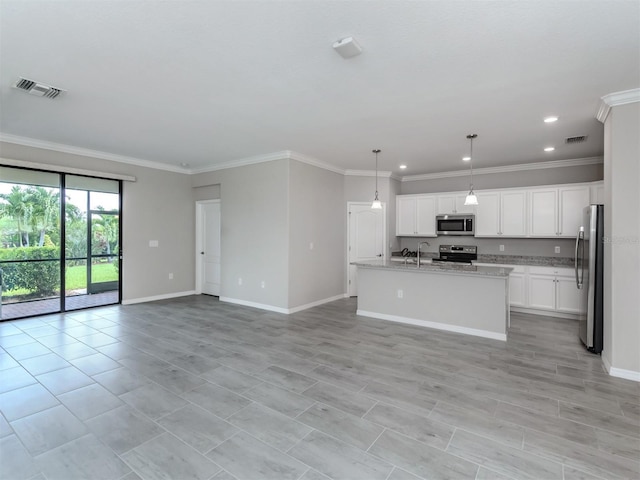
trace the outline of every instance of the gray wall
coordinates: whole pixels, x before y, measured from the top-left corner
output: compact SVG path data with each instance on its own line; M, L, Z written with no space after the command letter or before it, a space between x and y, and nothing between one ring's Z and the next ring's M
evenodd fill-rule
M344 196L342 175L292 160L290 162L289 179L289 308L293 308L340 295L344 293L344 217ZM309 248L313 242L313 251Z
M640 128L640 103L637 102L612 108L605 122L605 239L604 345L603 358L613 368L635 373L640 379L640 180L640 143L638 139Z
M18 145L2 142L0 146L0 157L56 166L63 166L110 173L132 175L137 178L137 182L123 182L123 237L122 241L123 251L122 276L123 301L134 300L148 297L193 291L195 286L194 235L195 215L189 175L169 172L77 155ZM159 248L149 248L149 240L158 240ZM173 280L169 280L169 272L174 274Z
M269 162L205 173L192 176L192 184L196 191L201 187L219 185L221 204L221 296L243 301L256 303L284 309L288 308L288 294L289 278L288 271L289 229L288 194L289 160L283 159ZM265 288L260 287L264 280ZM238 281L241 277L242 286Z
M511 172L474 175L474 186L475 190L515 187L521 187L598 181L603 179L603 164L598 164L590 165ZM407 181L401 183L401 194L413 194L458 191L468 191L470 176L453 177L427 180Z

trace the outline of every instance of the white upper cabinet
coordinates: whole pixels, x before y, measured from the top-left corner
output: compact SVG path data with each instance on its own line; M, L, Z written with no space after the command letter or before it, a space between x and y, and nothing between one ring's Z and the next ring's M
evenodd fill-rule
M575 237L582 222L582 213L584 208L589 205L590 199L590 191L588 187L563 187L559 189L559 227L558 232L559 236L566 236Z
M435 216L439 214L475 214L475 237L508 237L555 238L559 237L574 238L582 220L582 210L603 195L602 182L589 184L557 185L545 187L515 188L477 191L478 206L464 206L466 192L456 192L439 194L409 195L397 195L397 215L396 236L436 236Z
M529 234L533 237L575 237L581 222L583 208L589 205L590 195L590 190L588 186L567 186L558 188L542 189L535 189L530 191L530 227Z
M590 186L590 204L604 204L604 182L596 182Z
M527 191L505 191L501 193L501 212L500 235L508 237L522 237L527 236Z
M436 211L436 197L427 195L419 195L417 196L398 196L396 204L397 211L396 232L397 236L424 236L436 237L435 221Z
M419 236L436 236L436 196L422 196L416 198L416 231Z
M465 206L464 203L466 198L466 194L446 194L444 195L437 195L437 214L471 214L476 213L475 206L471 205Z
M497 236L514 237L521 237L527 235L526 222L527 217L526 202L527 196L526 191L515 190L513 191L482 191L477 193L478 199L478 204L476 207L476 230L475 235L481 237L493 237Z
M529 232L531 236L540 237L553 237L557 236L558 230L558 192L556 187L549 189L536 189L530 191L530 199Z
M416 197L413 196L409 197L398 196L396 203L396 236L411 236L416 234Z
M478 204L476 207L476 213L475 236L480 237L491 237L500 235L500 192L485 191L487 192L477 192Z

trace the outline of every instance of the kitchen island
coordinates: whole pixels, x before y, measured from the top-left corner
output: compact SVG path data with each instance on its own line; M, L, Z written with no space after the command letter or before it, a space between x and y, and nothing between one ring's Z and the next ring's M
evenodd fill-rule
M506 341L509 318L509 276L511 268L485 266L426 263L419 266L387 261L356 263L358 269L358 301L357 314L364 316Z

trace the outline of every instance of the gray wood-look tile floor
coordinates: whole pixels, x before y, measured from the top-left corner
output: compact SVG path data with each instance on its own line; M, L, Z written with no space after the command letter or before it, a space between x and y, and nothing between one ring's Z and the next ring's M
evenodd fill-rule
M506 343L355 316L355 299L341 300L289 316L222 303L212 296L196 296L138 305L110 307L0 323L0 479L239 479L363 480L536 478L549 479L640 478L640 384L608 376L603 370L600 358L585 351L578 340L575 321L514 314Z

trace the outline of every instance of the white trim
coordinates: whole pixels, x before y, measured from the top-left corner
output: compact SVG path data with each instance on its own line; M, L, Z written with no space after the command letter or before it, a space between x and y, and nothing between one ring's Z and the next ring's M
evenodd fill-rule
M317 306L348 297L345 293L296 307L290 308L285 308L249 301L220 296L219 300L224 302L266 310L284 314L291 314Z
M425 327L440 330L466 334L486 338L503 341L507 341L507 335L494 332L458 326L436 322L380 313L366 311L358 309L355 313L358 315L401 323Z
M311 308L324 304L329 303L341 299L348 298L348 295L344 293L337 295L320 300L288 309L286 313L291 314Z
M376 177L376 170L345 170L344 173L345 176L355 176L372 177ZM378 177L385 178L389 178L394 176L392 171L377 171Z
M13 159L0 158L0 165L6 166L30 168L55 172L81 175L93 177L98 177L107 179L128 181L135 182L136 180L135 176L110 173L100 172L83 169L53 165Z
M62 144L8 134L0 132L0 141L20 145L49 150L76 155L86 156L121 163L168 171L176 173L189 174L190 172L188 169L152 161L94 150Z
M601 97L596 115L596 117L600 122L604 123L612 107L633 103L640 102L640 88L633 89L612 93Z
M603 163L603 157L590 157L586 158L562 160L511 165L496 167L492 167L478 168L474 169L474 175L480 175L533 170L569 167L598 164ZM465 176L468 176L468 170L458 170L454 171L444 172L430 174L406 176L402 178L402 182L425 180Z
M636 371L616 368L611 366L611 365L604 353L601 356L602 361L604 366L606 370L611 376L625 379L630 380L637 382L640 382L640 372Z
M347 170L300 153L288 150L244 158L196 169L184 168L163 163L83 148L8 134L0 132L0 141L9 143L95 158L143 167L191 175L233 168L284 159L294 160L347 176L375 176L375 171L367 170ZM603 163L603 157L592 157L586 158L530 163L497 167L476 168L473 173L479 175L519 171L577 166ZM419 175L399 176L389 171L378 171L378 177L389 178L403 182L455 177L469 175L467 170L452 171ZM135 177L97 172L80 173L82 169L75 172L68 172L107 178L121 179L131 181L135 181ZM34 167L57 171L67 171L65 167L56 167L47 165ZM631 102L618 100L615 93L608 96L615 100L617 105ZM640 92L640 89L618 93L623 94L629 92ZM32 162L25 162L34 165L42 165Z
M575 320L579 320L579 314L575 314L571 313L561 312L550 310L545 310L511 306L510 308L511 312L530 314L536 315Z
M336 166L330 164L300 153L292 151L288 151L289 155L289 159L304 163L336 173L343 175L345 174L345 170Z
M172 293L159 295L146 297L141 297L121 301L122 305L128 305L142 303L150 302L154 301L194 295L196 294L194 290L179 292Z
M219 298L220 301L234 304L256 308L263 310L271 311L279 313L288 314L288 309L260 303L227 297L221 296Z
M256 164L280 160L284 160L289 159L290 151L282 151L259 155L230 161L197 169L190 170L190 174L198 174L222 170Z

